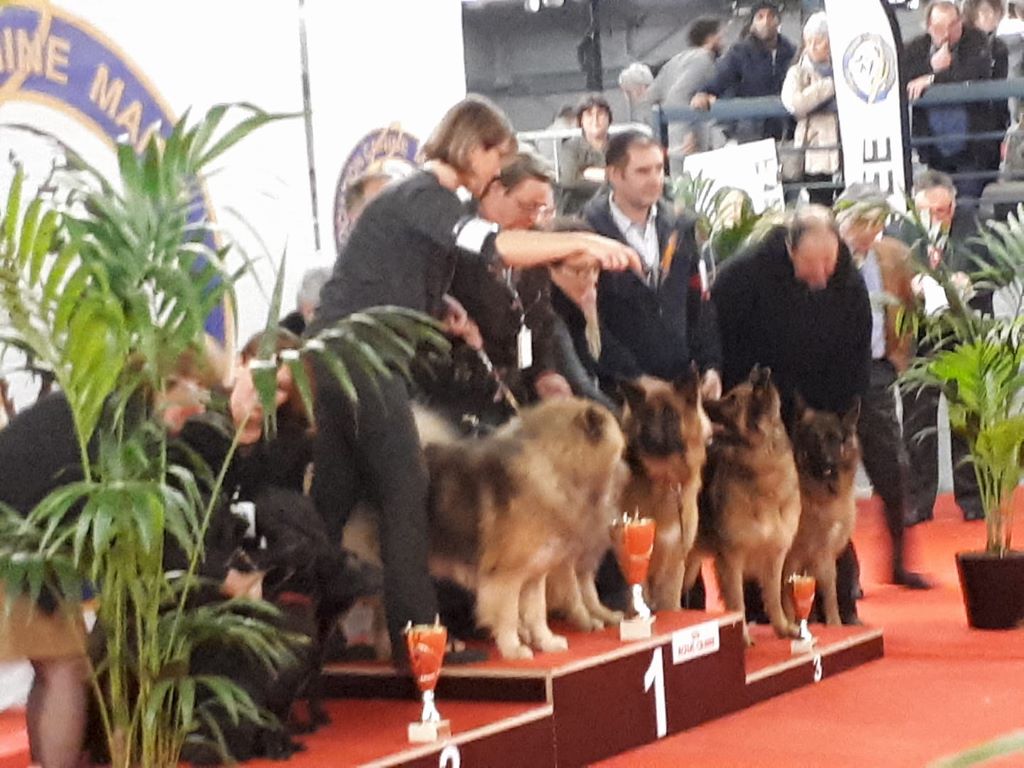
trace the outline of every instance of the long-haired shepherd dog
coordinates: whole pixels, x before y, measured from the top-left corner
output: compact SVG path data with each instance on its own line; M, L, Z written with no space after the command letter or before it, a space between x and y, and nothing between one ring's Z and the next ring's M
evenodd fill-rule
M623 416L623 427L626 437L626 456L631 474L619 504L624 512L653 518L656 522L656 534L649 575L650 593L655 609L679 610L687 558L696 540L698 525L698 499L708 443L711 437L711 425L702 404L697 371L692 372L672 383L646 376L620 386L627 403Z
M827 624L841 624L836 585L836 560L847 545L852 535L856 516L855 491L855 477L860 455L857 426L860 409L859 398L843 416L810 408L797 396L792 436L794 453L798 473L802 508L798 530L785 564L784 575L805 572L815 577ZM787 589L783 595L787 616L794 617L791 597Z
M545 402L523 410L518 418L485 438L435 442L420 430L431 478L430 525L432 570L440 559L472 568L475 577L477 623L491 630L503 658L531 658L532 650L555 651L567 649L566 639L553 633L547 623L546 580L552 571L579 575L569 612L617 618L599 604L592 578L600 556L592 552L606 550L622 479L623 434L614 416L606 408L580 399L570 398Z
M783 566L800 520L800 492L792 449L780 411L780 397L771 379L769 368L754 367L747 381L734 387L722 399L704 404L716 430L709 448L701 498L699 539L688 561L685 588L691 587L699 571L702 553L713 555L718 583L727 609L745 613L743 578L754 577L762 589L765 607L775 632L781 637L798 635L797 626L785 616L781 601ZM744 623L744 638L750 644L750 635Z

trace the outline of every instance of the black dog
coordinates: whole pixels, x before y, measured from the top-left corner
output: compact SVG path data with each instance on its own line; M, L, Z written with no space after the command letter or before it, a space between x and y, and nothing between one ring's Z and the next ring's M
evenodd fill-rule
M271 676L260 661L225 643L208 643L193 652L191 673L224 675L246 690L255 703L275 716L278 725L270 726L245 721L235 724L224 709L209 699L206 703L213 712L225 744L234 759L240 761L258 757L284 759L302 747L290 737L297 732L310 732L329 721L321 702L320 676L324 641L338 619L360 597L382 591L380 570L333 545L309 498L285 489L266 489L255 499L257 536L234 555L230 564L239 570L256 569L264 572L263 595L280 610L277 622L281 630L303 640L292 644L295 661ZM217 764L221 759L213 733L204 726L187 745L181 757L196 764ZM308 715L304 723L293 717L293 706L302 699L308 701Z

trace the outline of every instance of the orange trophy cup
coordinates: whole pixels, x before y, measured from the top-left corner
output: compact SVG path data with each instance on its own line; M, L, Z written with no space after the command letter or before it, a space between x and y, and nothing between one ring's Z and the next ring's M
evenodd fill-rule
M796 654L809 653L817 641L809 630L808 619L813 608L816 586L816 579L812 576L793 574L788 580L792 595L795 618L799 620L799 637L791 642L791 653Z
M415 682L421 693L423 706L419 721L408 724L408 741L415 743L427 743L450 737L451 733L450 722L442 718L435 704L435 690L440 674L447 642L447 629L436 619L433 625L409 625L405 631L410 666Z
M616 547L619 564L630 588L631 598L631 609L629 617L620 623L620 640L627 641L652 637L652 627L654 619L651 610L644 600L643 588L646 583L652 554L656 527L653 518L623 515L622 519L616 522Z

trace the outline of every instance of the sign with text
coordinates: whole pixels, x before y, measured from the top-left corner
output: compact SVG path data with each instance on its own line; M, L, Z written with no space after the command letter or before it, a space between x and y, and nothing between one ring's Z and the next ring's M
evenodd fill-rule
M889 197L892 205L901 211L905 206L909 154L908 133L901 101L904 97L899 72L899 57L892 13L883 0L825 0L841 136L844 177L846 183L865 182L877 184Z
M726 146L720 149L689 155L684 160L684 171L694 177L700 176L712 181L714 191L724 186L740 189L749 195L755 212L762 213L769 208L784 208L783 188L779 176L779 165L775 143L771 138L758 141Z
M717 652L720 648L720 624L716 621L709 621L672 632L672 662L676 665Z

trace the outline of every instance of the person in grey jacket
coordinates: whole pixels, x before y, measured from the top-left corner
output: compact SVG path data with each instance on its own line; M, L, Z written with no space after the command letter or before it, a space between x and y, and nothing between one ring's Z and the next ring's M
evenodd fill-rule
M670 59L659 72L647 95L649 101L660 104L665 108L689 107L692 97L715 75L715 63L722 53L723 39L720 19L702 16L693 22L688 31L689 48ZM712 130L713 124L709 121L699 123L677 122L668 124L668 149L672 175L683 172L681 158L689 154L713 148Z

